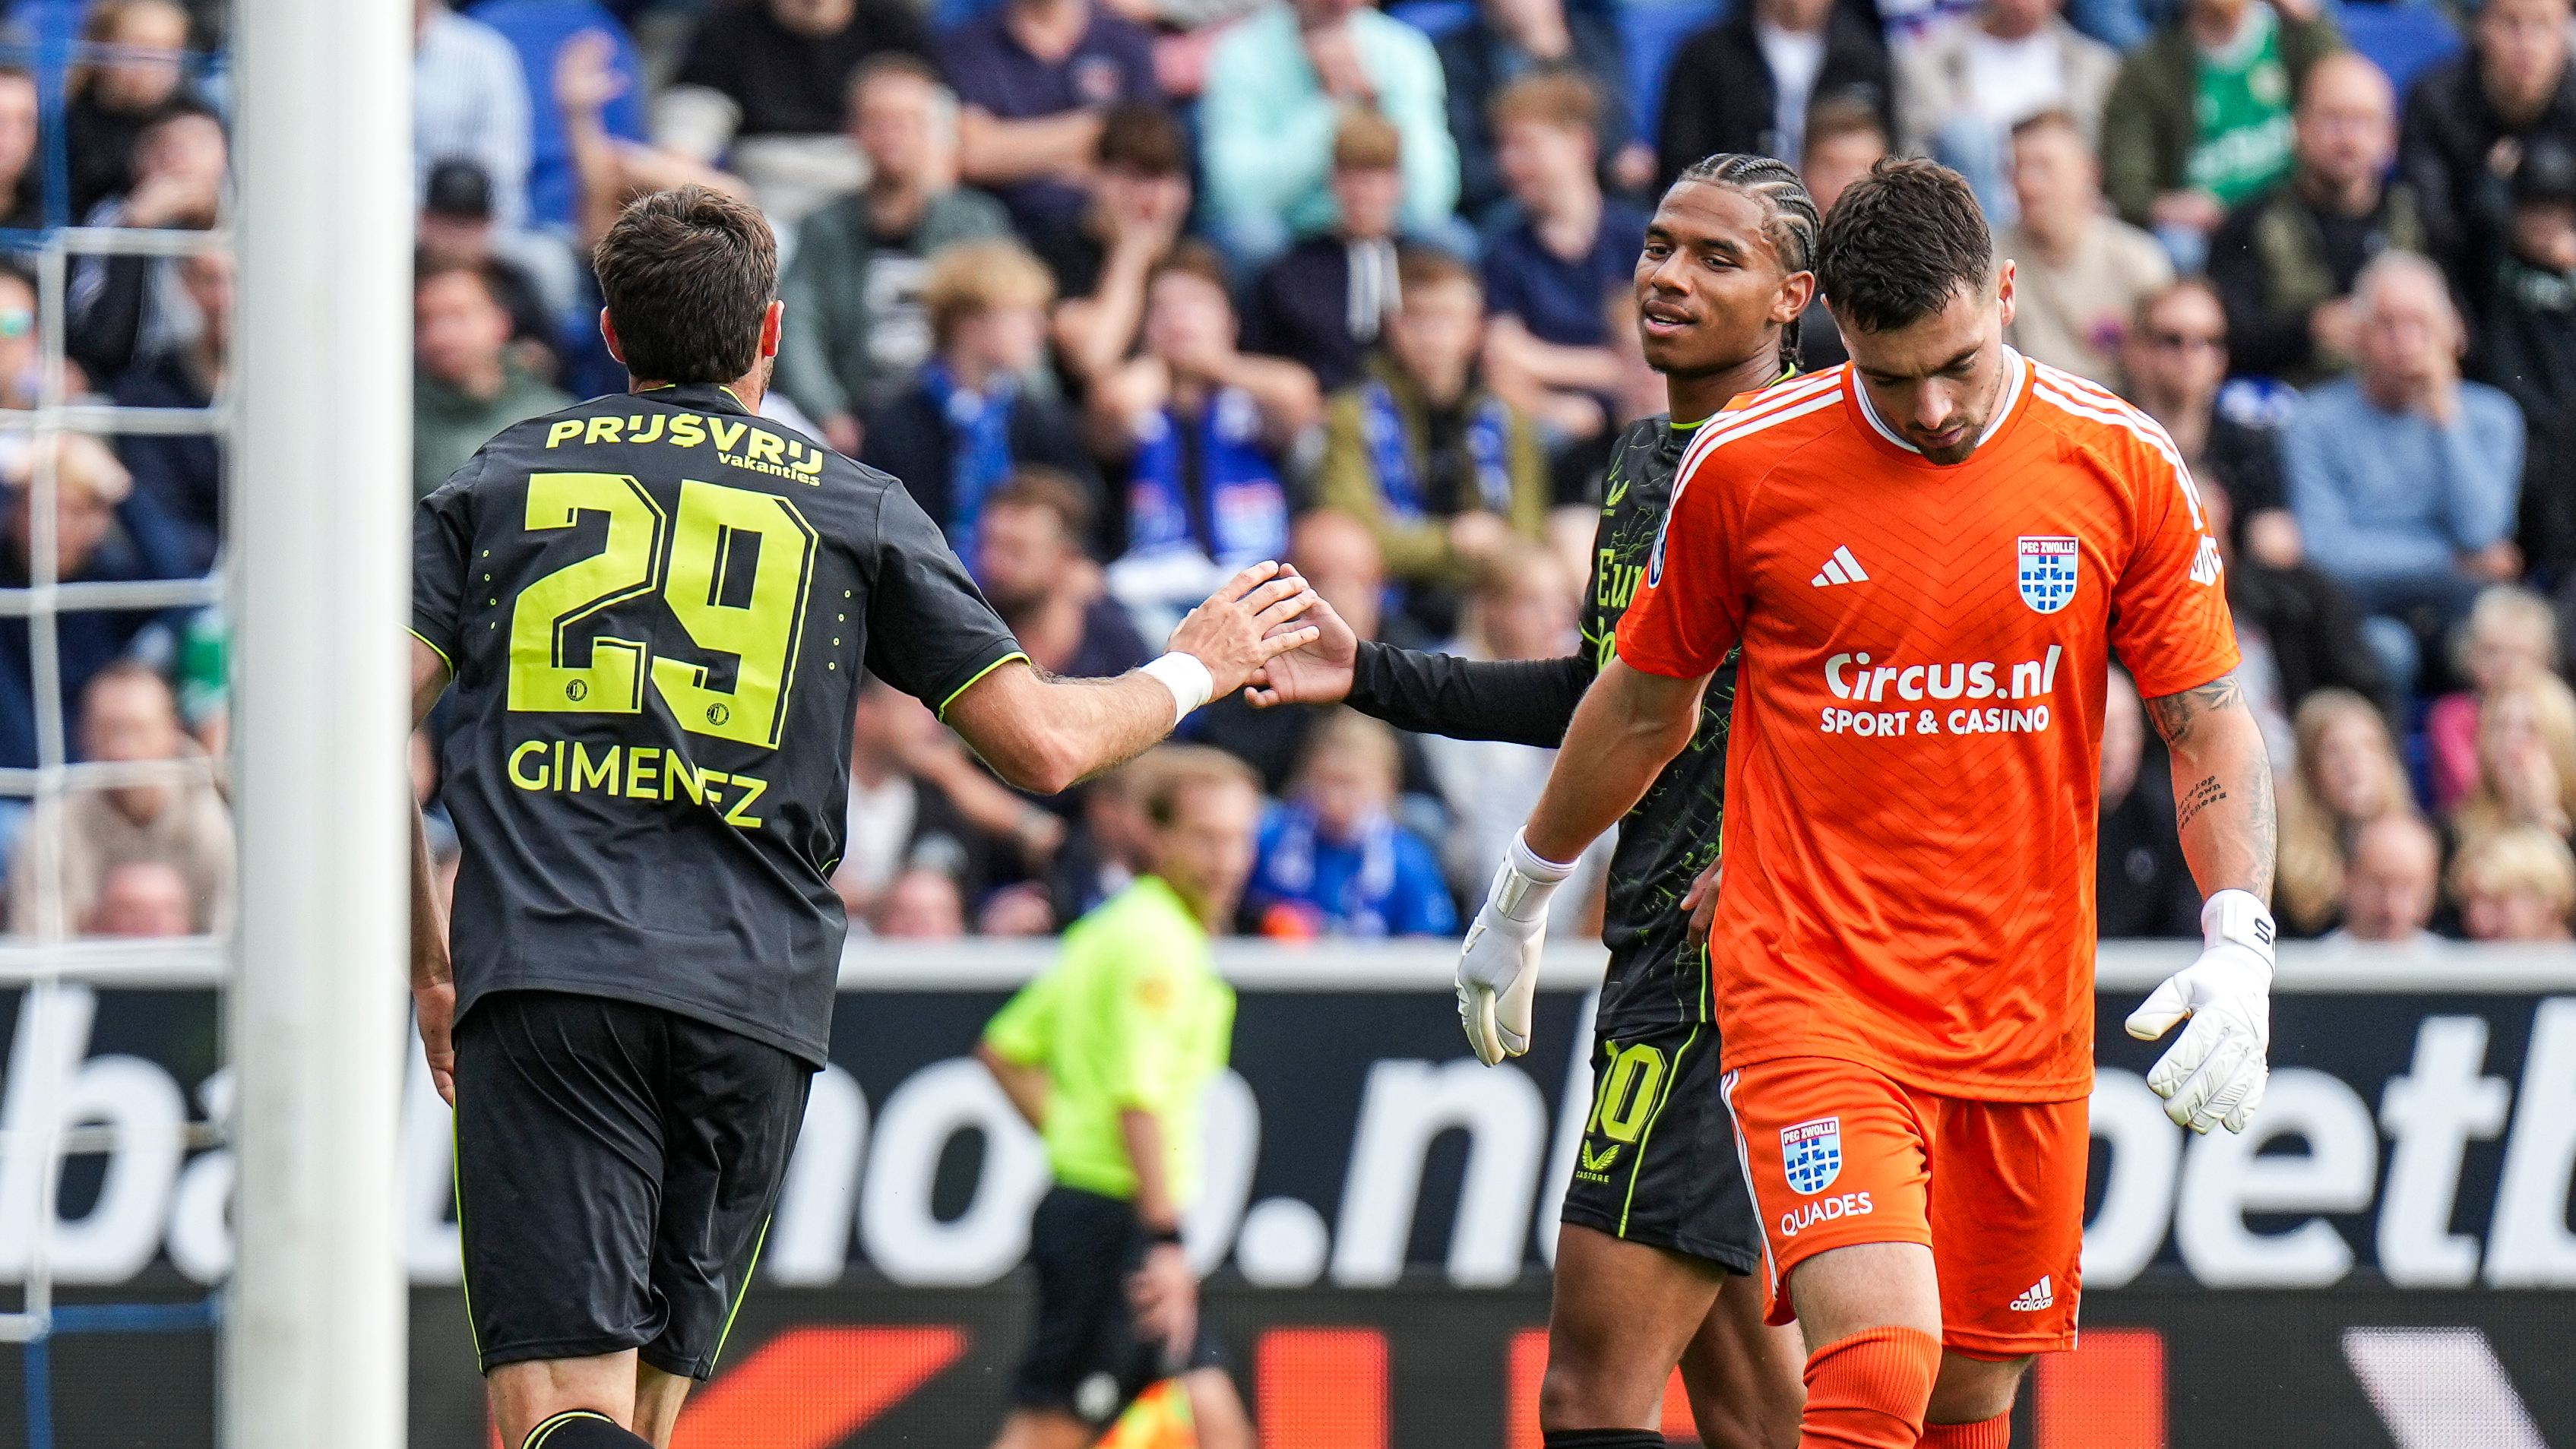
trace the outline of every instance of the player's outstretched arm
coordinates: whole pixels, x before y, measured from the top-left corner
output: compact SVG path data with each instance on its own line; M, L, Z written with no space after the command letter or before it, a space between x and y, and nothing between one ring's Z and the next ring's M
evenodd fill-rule
M1576 708L1595 673L1588 653L1543 660L1480 660L1365 641L1321 597L1303 619L1319 630L1316 641L1271 660L1251 681L1246 696L1255 707L1341 703L1407 731L1465 740L1495 740L1553 749L1562 742Z
M2268 908L2277 855L2277 818L2270 765L2263 736L2234 673L2196 688L2144 701L2148 714L2170 749L2179 834L2195 879L2207 898L2202 913L2206 950L2192 966L2160 985L2126 1022L2131 1035L2153 1040L2188 1018L2189 1024L2147 1078L2174 1121L2203 1133L2218 1125L2241 1132L2260 1106L2268 1075L2268 993L2273 967L2274 924Z
M410 959L417 1022L434 1085L452 1106L454 1055L450 1033L455 1008L447 926L436 889L421 811L415 800L412 811ZM415 729L434 707L451 679L447 662L417 637L410 639Z
M1243 570L1184 618L1169 640L1171 653L1111 681L1053 679L1021 661L991 670L948 704L942 716L1004 779L1024 789L1051 794L1142 753L1169 734L1181 718L1211 698L1237 690L1269 659L1313 641L1316 630L1295 623L1316 600L1306 582L1267 562Z
M1706 676L1686 680L1648 673L1613 659L1581 701L1537 807L1521 833L1514 838L1463 944L1457 979L1462 1025L1478 1057L1489 1065L1526 1051L1549 898L1585 848L1633 807L1665 765L1688 744L1697 722Z

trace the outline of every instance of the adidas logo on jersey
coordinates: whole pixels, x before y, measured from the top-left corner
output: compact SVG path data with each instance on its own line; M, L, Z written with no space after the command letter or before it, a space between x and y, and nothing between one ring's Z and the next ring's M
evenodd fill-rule
M1866 581L1870 578L1846 546L1838 546L1819 572L1811 581L1811 585L1818 588Z
M2054 1301L2052 1276L2045 1276L2008 1305L2011 1311L2034 1312L2052 1308Z

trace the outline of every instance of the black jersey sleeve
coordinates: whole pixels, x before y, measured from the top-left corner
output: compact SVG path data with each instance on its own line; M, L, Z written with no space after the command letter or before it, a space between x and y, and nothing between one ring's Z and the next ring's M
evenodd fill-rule
M1545 660L1486 661L1392 647L1371 641L1360 642L1348 705L1404 730L1466 740L1496 740L1548 748L1560 746L1577 706L1596 673L1590 657L1580 654Z
M445 485L419 504L415 511L411 632L438 652L453 671L458 665L473 524L469 515L469 483L482 469L480 454Z
M867 668L898 688L942 712L957 694L1002 662L1026 656L949 547L941 531L901 485L888 480L880 490L869 568Z

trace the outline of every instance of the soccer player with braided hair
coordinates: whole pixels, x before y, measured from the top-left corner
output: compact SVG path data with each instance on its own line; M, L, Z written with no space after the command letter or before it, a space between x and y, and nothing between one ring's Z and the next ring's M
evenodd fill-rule
M1734 673L1729 667L1707 689L1692 740L1623 819L1610 875L1604 937L1612 955L1592 1027L1595 1101L1564 1201L1540 1420L1547 1449L1658 1449L1665 1383L1679 1362L1702 1440L1711 1449L1769 1449L1795 1440L1800 1401L1799 1350L1763 1328L1762 1236L1718 1090L1709 958L1691 920L1717 856ZM1548 661L1474 661L1363 642L1321 606L1306 616L1323 634L1316 643L1272 660L1252 693L1255 704L1339 701L1413 731L1556 747L1590 683L1614 656L1616 626L1644 576L1686 450L1707 422L1797 371L1796 320L1812 296L1820 214L1792 169L1772 158L1721 153L1689 167L1660 201L1634 272L1634 301L1645 360L1665 377L1671 412L1629 424L1609 465L1578 654ZM1527 1047L1527 995L1515 1006L1462 994L1462 1015L1479 1056L1490 1063Z

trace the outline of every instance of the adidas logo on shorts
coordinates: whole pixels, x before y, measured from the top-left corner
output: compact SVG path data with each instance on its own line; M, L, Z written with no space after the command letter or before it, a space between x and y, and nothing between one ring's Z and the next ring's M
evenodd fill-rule
M2053 1306L2054 1300L2052 1276L2044 1276L2008 1305L2011 1311L2034 1312L2048 1309Z

